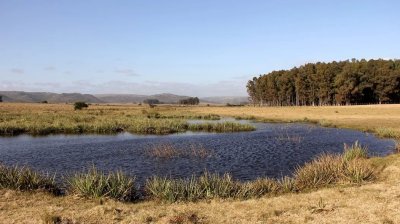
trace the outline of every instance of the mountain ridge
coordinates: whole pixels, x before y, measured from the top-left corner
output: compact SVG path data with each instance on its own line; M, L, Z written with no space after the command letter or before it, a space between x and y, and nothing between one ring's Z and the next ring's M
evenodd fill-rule
M173 104L178 102L183 99L189 98L190 96L179 95L168 93L163 93L150 95L134 94L93 94L71 93L36 92L14 91L0 91L0 95L2 98L3 102L7 102L36 103L46 101L49 103L71 103L79 101L90 103L141 103L147 99L156 99L163 103ZM204 97L200 98L200 103L227 104L227 103L234 104L239 104L248 101L246 96L216 96L214 97Z

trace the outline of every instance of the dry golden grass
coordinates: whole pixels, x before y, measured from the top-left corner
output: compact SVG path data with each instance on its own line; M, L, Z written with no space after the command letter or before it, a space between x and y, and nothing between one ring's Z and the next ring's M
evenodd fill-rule
M380 181L360 186L336 188L328 188L309 193L295 194L287 194L282 196L242 201L234 200L220 200L202 201L195 203L186 203L164 204L155 201L135 203L123 203L110 200L90 200L71 196L61 197L56 197L43 193L32 193L7 190L0 190L0 223L39 223L54 217L63 220L80 223L400 223L400 214L398 210L400 206L400 155L393 155L384 159L390 161L389 165L383 170Z
M287 122L294 121L313 121L325 126L332 126L375 132L385 137L385 135L392 135L386 137L395 137L400 138L400 105L396 104L397 105L374 105L352 106L342 106L304 107L225 107L191 107L187 109L191 112L198 113L212 113L227 116L233 116L246 117L253 116L259 119L263 119L269 121L283 121Z

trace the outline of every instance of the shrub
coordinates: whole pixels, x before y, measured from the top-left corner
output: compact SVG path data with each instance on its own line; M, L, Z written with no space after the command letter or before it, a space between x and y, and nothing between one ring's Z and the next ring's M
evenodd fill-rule
M76 110L80 110L84 108L87 108L89 105L84 102L75 102L74 105L74 109Z
M69 190L73 193L87 197L92 198L108 197L122 201L133 201L137 195L137 191L135 187L135 178L127 176L121 171L114 172L110 172L106 174L98 170L94 166L86 172L82 173L78 173L73 176L69 179Z
M54 176L52 177L46 174L42 174L38 172L32 170L26 167L20 167L16 166L8 167L0 164L0 188L4 188L9 189L25 191L42 190L50 192L54 194L60 194L60 189L56 185L54 180Z

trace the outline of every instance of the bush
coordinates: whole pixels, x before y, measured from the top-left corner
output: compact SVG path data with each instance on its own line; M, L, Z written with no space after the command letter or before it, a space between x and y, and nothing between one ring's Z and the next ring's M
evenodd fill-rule
M76 110L80 110L84 108L87 108L89 105L84 102L75 102L74 105L74 109Z
M132 201L136 198L137 194L137 190L135 186L135 178L130 177L126 175L121 171L114 172L110 172L106 174L98 170L94 167L93 167L84 173L78 173L71 177L69 181L69 190L73 193L84 196L90 198L94 198L107 197L115 199L122 201Z

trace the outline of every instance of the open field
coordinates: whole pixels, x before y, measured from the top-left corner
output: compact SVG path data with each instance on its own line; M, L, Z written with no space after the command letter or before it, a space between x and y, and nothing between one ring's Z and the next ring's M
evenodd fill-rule
M131 223L298 223L400 223L400 217L398 213L400 191L400 155L396 154L382 158L372 158L367 160L383 171L372 178L366 177L365 181L352 181L346 184L333 185L318 181L314 182L315 186L308 184L315 180L314 176L307 176L316 170L321 171L318 166L334 162L333 171L338 167L343 168L334 158L326 163L317 163L315 167L305 166L304 171L297 174L303 181L297 181L299 185L303 184L304 190L299 193L286 192L277 196L266 195L260 198L244 200L235 199L207 198L196 202L160 203L165 198L155 196L153 201L130 203L123 203L108 199L89 199L71 195L58 197L42 192L22 192L4 188L0 190L0 223L34 223L59 220L82 223L110 223L114 222ZM334 126L374 132L383 137L400 138L400 105L387 105L336 107L223 107L216 106L205 107L177 107L164 105L151 109L145 106L127 105L91 105L88 110L74 111L72 105L50 104L0 104L0 119L5 123L30 124L39 130L45 120L48 128L69 121L72 125L92 124L101 125L108 122L121 124L127 119L169 120L204 119L215 119L220 116L229 116L256 119L261 121L312 122L327 126ZM352 158L365 154L361 149L355 154L345 154L344 158ZM356 180L359 172L357 167L354 171ZM331 176L330 167L326 176Z
M279 122L310 122L317 123L324 126L333 126L343 128L348 128L372 132L382 137L396 138L400 138L400 105L373 105L351 106L346 106L296 107L190 107L189 112L204 114L209 113L218 114L222 116L245 117L253 116L257 119L262 121Z

